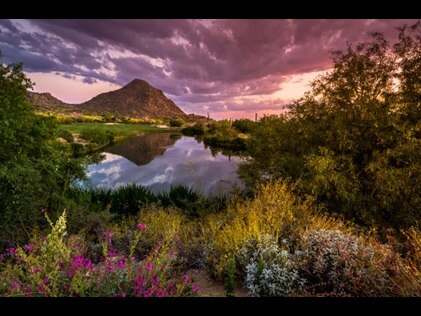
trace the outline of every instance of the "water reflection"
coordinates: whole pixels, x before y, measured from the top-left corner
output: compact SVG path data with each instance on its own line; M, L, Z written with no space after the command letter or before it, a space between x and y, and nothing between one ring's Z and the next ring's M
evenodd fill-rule
M180 139L179 135L166 133L161 133L157 134L149 134L143 135L136 137L131 138L121 144L116 145L107 150L107 152L116 155L122 156L139 166L147 164L155 158L156 156L164 154L166 148L174 144L179 137Z
M182 184L193 188L207 194L226 194L234 187L242 188L243 184L236 172L241 158L234 156L229 157L217 152L213 152L193 138L184 136L178 139L170 134L150 134L130 139L125 143L117 145L105 152L105 159L100 163L89 166L88 175L93 187L113 188L131 183L140 184L149 187L152 191L157 192L168 190L173 184Z

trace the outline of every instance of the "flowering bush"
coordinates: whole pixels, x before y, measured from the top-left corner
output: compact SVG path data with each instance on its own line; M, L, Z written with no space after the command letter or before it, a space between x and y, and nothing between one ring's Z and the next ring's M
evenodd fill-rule
M123 253L118 253L112 246L112 235L110 231L104 234L103 253L103 259L96 263L81 254L82 244L78 238L66 238L66 213L64 212L54 225L45 214L52 228L51 233L39 242L35 237L30 244L23 247L11 248L3 256L0 275L0 295L13 296L133 296L141 297L184 296L194 295L198 289L187 276L178 277L172 269L171 265L176 256L169 243L159 245L143 261L138 261L132 255L127 256ZM148 227L144 224L137 224L134 242L130 247L132 252L140 238L140 234Z
M305 280L300 277L297 270L294 267L294 263L290 258L290 254L286 251L280 248L276 242L269 236L265 236L259 241L253 240L240 251L240 256L243 260L248 257L249 262L245 268L246 273L245 280L246 287L253 296L285 296L293 292L298 292L304 286Z
M295 253L295 261L301 275L307 279L311 285L307 290L314 293L328 293L335 295L380 296L397 295L397 289L394 279L403 270L403 263L399 256L389 247L374 241L365 240L355 235L344 233L338 230L314 230L304 237L300 250Z

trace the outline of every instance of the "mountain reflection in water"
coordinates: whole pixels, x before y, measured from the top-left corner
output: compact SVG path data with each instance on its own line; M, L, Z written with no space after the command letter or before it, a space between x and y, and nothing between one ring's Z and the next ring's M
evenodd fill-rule
M149 134L132 138L124 143L116 145L105 152L105 159L97 164L93 164L88 167L88 177L93 187L104 188L114 188L124 185L134 183L148 187L154 192L167 191L172 185L181 184L207 194L228 194L233 187L244 188L243 182L239 179L237 171L241 158L237 156L228 157L220 153L212 153L210 149L204 147L204 144L191 137L173 135L169 133L161 133L159 134Z

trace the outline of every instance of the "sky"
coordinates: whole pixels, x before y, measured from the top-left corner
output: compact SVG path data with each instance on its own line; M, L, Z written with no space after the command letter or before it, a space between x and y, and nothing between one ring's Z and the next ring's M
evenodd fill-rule
M23 62L25 74L35 83L34 92L48 92L67 103L82 103L101 93L118 89L136 78L143 79L162 91L186 113L209 114L213 119L236 118L254 118L255 112L259 115L285 112L286 105L302 96L313 79L331 69L330 52L345 49L348 43L354 44L369 40L369 32L381 32L392 42L397 39L397 26L414 24L417 20L370 20L366 19L294 20L285 19L277 20L107 20L0 20L0 47L3 63Z

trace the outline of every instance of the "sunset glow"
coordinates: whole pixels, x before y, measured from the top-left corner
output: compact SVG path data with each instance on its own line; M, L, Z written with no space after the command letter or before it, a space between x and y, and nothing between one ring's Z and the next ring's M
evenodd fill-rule
M187 113L209 114L215 119L244 117L253 118L255 112L259 115L283 112L285 105L302 96L312 79L332 68L329 52L345 48L347 44L367 40L370 32L383 32L389 40L394 41L396 27L403 24L412 24L413 20L110 20L0 20L0 46L3 56L3 62L23 62L25 72L35 83L34 92L49 92L67 103L80 103L88 100L100 93L120 88L135 78L143 79L162 91Z

